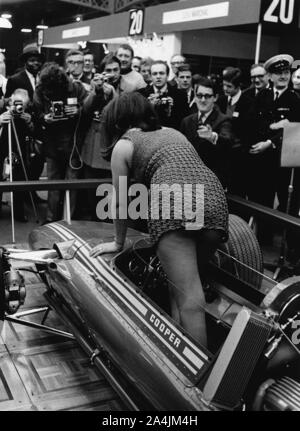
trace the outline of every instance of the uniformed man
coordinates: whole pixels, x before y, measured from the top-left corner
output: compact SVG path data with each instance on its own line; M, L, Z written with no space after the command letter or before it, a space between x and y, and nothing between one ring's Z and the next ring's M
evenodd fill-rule
M249 152L249 165L250 169L249 174L248 195L249 199L259 203L273 208L275 195L277 191L279 205L278 209L287 213L287 204L288 188L290 180L290 169L280 167L280 157L284 123L288 121L293 122L300 122L300 107L299 98L293 90L289 89L289 85L291 77L291 66L294 60L290 55L285 55L281 54L273 57L266 61L264 66L270 77L272 83L272 87L260 91L257 95L254 102L253 113L250 118L249 127L249 133L252 137Z

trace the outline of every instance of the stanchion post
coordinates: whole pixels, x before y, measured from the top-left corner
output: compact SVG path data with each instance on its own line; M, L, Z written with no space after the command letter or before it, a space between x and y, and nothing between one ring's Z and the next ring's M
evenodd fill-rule
M65 194L64 207L64 221L65 219L70 226L71 224L71 217L70 200L70 190L66 190Z

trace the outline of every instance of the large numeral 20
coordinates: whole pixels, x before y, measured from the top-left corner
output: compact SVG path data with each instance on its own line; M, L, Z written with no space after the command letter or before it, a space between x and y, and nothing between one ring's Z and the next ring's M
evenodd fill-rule
M130 35L137 35L141 34L143 25L143 11L141 10L137 10L139 11L134 11L131 16L131 20L132 20L130 27L130 32L129 30Z
M266 12L264 16L264 21L275 23L279 23L279 19L283 24L291 24L293 20L294 16L294 12L295 0L272 0L272 1ZM280 4L279 16L275 12L277 8Z

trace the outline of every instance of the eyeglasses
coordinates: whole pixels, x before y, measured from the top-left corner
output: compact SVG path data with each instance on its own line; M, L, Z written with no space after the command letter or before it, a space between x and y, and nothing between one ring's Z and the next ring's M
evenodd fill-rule
M170 65L180 65L185 63L182 61L174 61L170 63L172 64Z
M74 61L70 60L69 59L68 64L73 65L77 64L77 65L85 63L82 61Z
M196 97L199 99L205 98L203 99L207 100L213 97L215 95L211 94L203 94L200 93L196 94Z
M262 74L264 75L257 75L251 76L251 80L255 80L256 78L259 79L263 79L264 78L266 74Z

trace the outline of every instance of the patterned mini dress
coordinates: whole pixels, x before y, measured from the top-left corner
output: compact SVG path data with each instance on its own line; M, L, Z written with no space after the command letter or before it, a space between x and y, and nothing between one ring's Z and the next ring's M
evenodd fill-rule
M143 131L139 129L132 129L126 132L121 138L131 140L134 147L131 170L131 175L136 183L144 184L148 190L148 230L153 244L157 243L162 235L167 232L181 229L199 232L205 229L220 231L222 241L228 241L228 209L225 194L221 184L216 176L202 161L191 143L179 132L170 128L162 128L155 131Z

